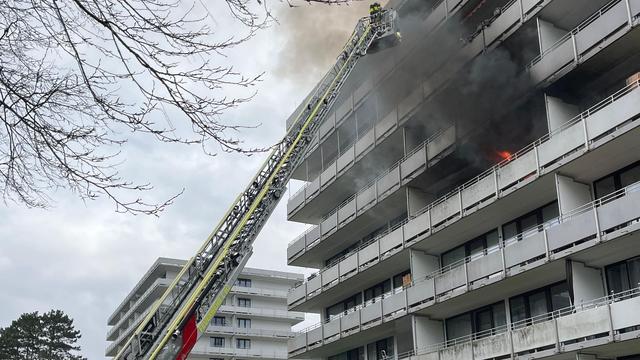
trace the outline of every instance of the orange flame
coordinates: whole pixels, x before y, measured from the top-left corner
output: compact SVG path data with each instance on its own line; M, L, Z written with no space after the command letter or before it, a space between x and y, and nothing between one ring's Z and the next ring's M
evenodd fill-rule
M512 156L512 153L508 151L497 151L498 156L499 156L504 160L511 160Z

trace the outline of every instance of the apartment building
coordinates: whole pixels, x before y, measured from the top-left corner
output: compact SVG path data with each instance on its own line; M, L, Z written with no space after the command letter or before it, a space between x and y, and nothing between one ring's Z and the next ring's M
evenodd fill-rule
M200 338L191 353L188 359L253 359L257 358L270 360L287 359L287 341L294 335L290 327L304 320L304 313L288 311L286 301L288 290L303 279L303 274L249 268L245 268L204 335ZM109 330L107 334L108 346L105 353L107 357L113 357L152 305L162 294L180 271L186 262L178 259L158 258L108 319Z
M640 0L392 0L386 5L398 11L403 39L398 46L369 53L360 60L329 113L313 137L313 145L293 176L305 184L287 200L288 220L310 224L308 230L292 239L287 250L288 264L319 269L288 293L289 310L319 313L322 321L297 333L289 342L288 353L291 358L317 358L334 360L547 358L552 359L640 359L640 102Z

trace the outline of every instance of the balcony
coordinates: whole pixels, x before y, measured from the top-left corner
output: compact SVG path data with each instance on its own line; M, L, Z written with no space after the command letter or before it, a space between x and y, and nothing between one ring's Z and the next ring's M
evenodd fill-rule
M155 280L140 297L138 297L134 305L130 307L128 311L119 318L119 319L107 333L107 341L112 341L116 339L118 332L123 328L125 320L129 320L135 312L140 310L145 311L152 305L155 300L161 296L165 288L173 281L168 279L160 278ZM139 318L139 315L135 320L136 323Z
M269 318L276 318L287 319L291 320L296 323L304 320L304 314L302 313L284 310L259 308L243 307L226 305L222 305L219 309L219 313L226 313L246 315Z
M210 325L207 329L207 333L214 335L219 334L236 336L236 335L252 337L276 338L283 339L293 338L293 332L285 330L262 329L250 328L241 328L233 326L220 326Z
M401 245L392 246L391 251L397 247L404 248L425 237L430 236L469 215L543 176L612 139L604 136L617 130L620 126L636 118L640 113L640 83L636 82L625 87L567 122L557 129L516 153L510 158L500 163L427 206L393 230L401 226ZM335 233L379 201L380 190L397 189L402 184L402 170L416 168L408 163L402 162L378 180L384 184L378 189L378 182L366 188L347 201L318 226L313 227L291 242L287 250L289 263L293 263L303 255L309 257L315 247L330 237L336 239ZM418 157L425 154L418 152L404 160L415 162L414 155ZM289 304L299 301L300 297L293 301L290 295ZM364 257L368 261L372 260L377 261L375 254L374 258ZM317 289L312 287L313 291L307 291L307 296ZM296 290L296 296L302 295L300 291ZM385 248L379 245L373 247Z
M640 287L628 291L616 294L521 321L445 342L399 355L398 359L419 360L456 360L473 359L478 360L505 357L526 356L530 358L539 358L629 340L637 340L640 336L640 314L637 310L640 306ZM639 344L635 344L637 350Z
M640 14L640 0L613 0L569 32L535 59L529 66L529 71L534 82L545 85L564 75L577 66L591 58L603 48L619 39L633 28L639 24L636 19Z
M193 356L210 356L221 357L246 358L280 359L287 359L287 355L286 351L279 351L256 349L240 349L228 347L212 347L205 343L200 342L195 345L190 354Z
M232 286L231 292L236 294L258 296L262 297L279 298L286 298L288 291L284 290L279 290L260 288L254 287Z
M488 286L574 254L596 249L600 243L620 241L637 242L640 228L640 183L636 183L595 201L591 202L538 227L501 242L497 248L478 256L473 256L439 270L422 278L416 278L410 286L382 295L329 320L310 327L297 334L289 343L289 352L291 356L303 354L318 347L366 330L411 313L435 316L427 311L434 305ZM627 236L634 233L632 239Z

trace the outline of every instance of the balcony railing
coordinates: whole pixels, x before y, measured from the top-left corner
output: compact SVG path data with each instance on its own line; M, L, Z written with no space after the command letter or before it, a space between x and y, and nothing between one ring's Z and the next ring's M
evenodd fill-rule
M289 330L260 329L254 328L244 328L230 325L223 325L225 326L217 325L210 325L207 329L207 333L218 334L239 335L261 337L290 338L293 337L293 332Z
M135 311L137 311L140 305L157 287L166 286L170 284L172 280L160 278L155 280L155 281L141 296L137 298L135 304L129 308L127 312L121 316L115 325L111 327L107 333L107 340L113 340L113 336L123 325L124 321L128 320Z
M527 353L536 350L550 350L555 353L561 352L566 344L576 349L599 345L598 338L608 337L609 341L618 341L639 336L637 328L640 324L640 312L636 311L640 306L640 287L555 311L463 337L432 345L398 355L398 359L418 358L437 359L483 359Z
M205 343L199 342L194 347L191 352L192 355L203 355L224 356L228 356L240 358L254 358L277 359L287 359L287 355L286 351L278 351L258 349L242 349L227 347L213 347Z
M579 207L572 211L532 229L500 242L497 247L479 256L473 256L441 269L421 278L415 277L410 286L397 289L333 317L327 323L318 323L301 331L290 343L301 347L290 351L298 351L302 347L311 348L396 318L447 299L490 284L504 278L568 255L568 249L579 244L579 250L625 235L632 227L637 230L640 219L640 183L635 183L604 197Z
M338 259L331 266L323 268L317 273L309 277L307 281L290 290L288 298L289 305L303 301L316 295L324 289L330 287L387 257L411 245L418 240L444 228L454 221L483 207L512 191L517 183L530 182L555 166L563 159L579 150L592 145L593 141L614 130L624 123L640 114L640 82L636 81L623 88L589 108L566 123L517 152L509 159L505 160L420 210L414 215L397 224ZM320 232L318 226L303 234L304 239L315 231L314 239L303 250L311 247L320 240ZM434 212L438 213L440 217L433 217ZM445 219L437 223L434 219ZM617 118L608 114L617 114Z
M250 315L266 317L272 317L285 318L297 320L304 320L304 314L299 312L283 310L273 309L268 309L256 307L246 307L227 305L222 305L219 311L222 313L230 313Z
M594 49L599 52L599 45L628 30L635 25L634 20L640 13L640 5L637 1L613 0L577 26L532 60L528 67L532 77L537 82L542 82L550 78L561 69L577 64Z

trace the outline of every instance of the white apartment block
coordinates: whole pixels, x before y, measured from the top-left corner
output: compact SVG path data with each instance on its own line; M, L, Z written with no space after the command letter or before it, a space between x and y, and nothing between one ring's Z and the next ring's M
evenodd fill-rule
M409 359L413 360L552 359L640 359L640 25L640 0L391 0L387 6L398 10L403 40L398 46L363 56L313 139L313 145L293 176L306 184L288 199L288 220L310 224L309 229L288 244L288 264L319 270L288 293L289 310L318 313L322 321L300 332L289 342L289 357L349 360Z
M304 313L288 311L286 301L288 289L303 279L303 274L249 268L245 268L205 333L198 341L188 359L218 359L222 360L259 359L275 360L287 358L287 341L294 335L290 327L304 320ZM185 263L183 260L159 258L125 298L108 319L109 330L107 336L108 345L105 356L113 357L146 313L153 302L158 299L177 275Z

